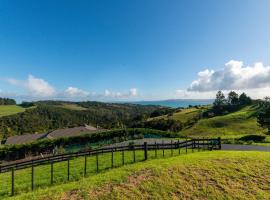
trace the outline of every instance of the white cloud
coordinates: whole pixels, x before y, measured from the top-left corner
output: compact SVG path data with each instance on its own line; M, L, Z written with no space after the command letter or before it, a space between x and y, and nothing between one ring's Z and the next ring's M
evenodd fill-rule
M74 87L70 87L72 86L68 87L65 91L65 95L69 97L86 97L90 95L90 93L81 89Z
M131 88L129 92L131 97L132 95L134 97L138 95L138 91L137 88Z
M196 91L203 92L221 90L240 90L260 88L270 87L270 66L265 66L260 62L256 63L252 66L244 66L242 61L232 60L225 64L225 67L220 70L215 71L207 69L198 73L198 78L192 82L187 91Z
M130 88L128 92L121 93L123 92L117 92L111 91L107 89L105 90L104 95L105 97L110 98L121 98L121 99L125 98L129 98L136 97L138 96L138 92L137 88L131 88L131 90Z
M55 95L56 93L56 92L53 86L52 86L47 82L44 80L40 78L37 78L31 75L29 75L27 79L22 81L22 80L11 79L7 79L7 82L13 85L18 86L24 88L28 91L30 96L37 97L51 97Z

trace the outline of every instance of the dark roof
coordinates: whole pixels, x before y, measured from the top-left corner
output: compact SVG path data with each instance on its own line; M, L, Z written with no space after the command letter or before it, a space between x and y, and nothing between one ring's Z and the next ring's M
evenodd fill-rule
M32 142L46 137L47 133L41 133L39 134L26 134L17 136L13 136L8 138L7 139L5 143L6 144L11 144L9 145L16 144L22 144Z
M79 127L69 128L56 130L49 133L48 132L47 138L53 139L57 138L66 137L79 136L83 134L87 134L88 133L97 131L98 129L94 127L90 126L81 126Z

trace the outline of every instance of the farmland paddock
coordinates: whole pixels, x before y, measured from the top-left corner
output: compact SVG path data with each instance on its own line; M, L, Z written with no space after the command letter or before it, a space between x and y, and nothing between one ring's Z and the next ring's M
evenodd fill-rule
M159 143L149 144L145 142L139 145L127 145L123 146L107 147L81 152L64 154L20 162L13 164L0 165L0 197L8 196L12 196L22 192L26 192L31 191L37 188L44 187L60 183L64 183L70 181L75 181L83 177L90 176L96 173L99 173L105 170L137 162L145 161L151 159L167 157L190 153L197 151L216 150L221 149L221 142L220 137L216 139L196 139L181 141L172 141L168 143Z

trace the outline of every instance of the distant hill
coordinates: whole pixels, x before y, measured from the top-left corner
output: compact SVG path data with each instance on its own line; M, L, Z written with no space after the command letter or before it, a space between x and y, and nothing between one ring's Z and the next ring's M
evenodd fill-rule
M163 106L148 106L124 103L125 104L113 103L91 102L77 102L55 101L40 101L36 102L32 102L32 109L24 109L15 105L14 107L9 107L8 111L2 112L2 117L0 117L0 139L6 138L12 135L19 135L29 133L42 133L51 130L62 128L80 126L87 124L108 129L115 128L121 128L125 126L130 126L134 121L146 119L154 112L161 110L167 110L167 108Z

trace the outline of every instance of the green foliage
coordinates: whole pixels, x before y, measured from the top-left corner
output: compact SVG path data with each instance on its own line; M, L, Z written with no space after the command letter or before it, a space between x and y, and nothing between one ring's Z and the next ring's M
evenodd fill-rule
M224 93L223 95L222 91L218 91L216 95L216 98L213 104L213 108L204 113L204 116L213 116L210 114L218 115L222 115L239 110L240 109L244 106L251 104L252 101L250 97L249 97L244 93L241 94L239 98L239 95L235 92L233 91L229 92L227 99L226 99ZM240 98L241 96L241 100Z
M265 140L267 138L265 136L261 135L247 135L245 136L244 136L240 138L239 139L239 140L247 142L249 141L254 142L261 142Z
M77 144L81 145L89 143L102 143L105 141L112 141L120 142L141 137L147 135L155 135L161 137L177 137L178 135L177 133L167 132L158 130L139 128L134 129L130 128L131 129L118 129L100 132L85 134L80 136L72 137L68 137L56 139L53 140L49 139L40 140L30 143L18 145L5 145L0 148L0 160L14 160L23 158L29 155L38 155L44 152L51 152L56 146L63 147Z
M151 120L143 122L140 124L136 124L136 127L142 127L154 129L161 130L165 131L178 132L181 130L182 130L183 126L180 122L176 120L170 119L164 120L166 119L157 119L155 120Z
M35 102L36 108L26 110L25 112L10 116L0 118L0 133L3 139L11 135L18 135L28 133L40 133L61 128L72 127L88 124L108 129L115 128L121 128L125 126L130 126L139 119L144 119L150 116L151 113L165 107L155 106L147 106L128 104L115 104L111 103L89 102L81 102L77 103L75 102L49 101L42 101L38 102ZM72 110L70 106L68 106L72 104Z
M257 118L258 123L263 127L268 129L268 134L270 134L270 98L266 97L268 98L265 98L265 100L260 102L259 105L259 110Z
M16 105L16 101L14 99L6 98L1 98L0 96L0 105Z
M34 103L32 102L23 102L19 105L24 108L29 108L34 106Z

